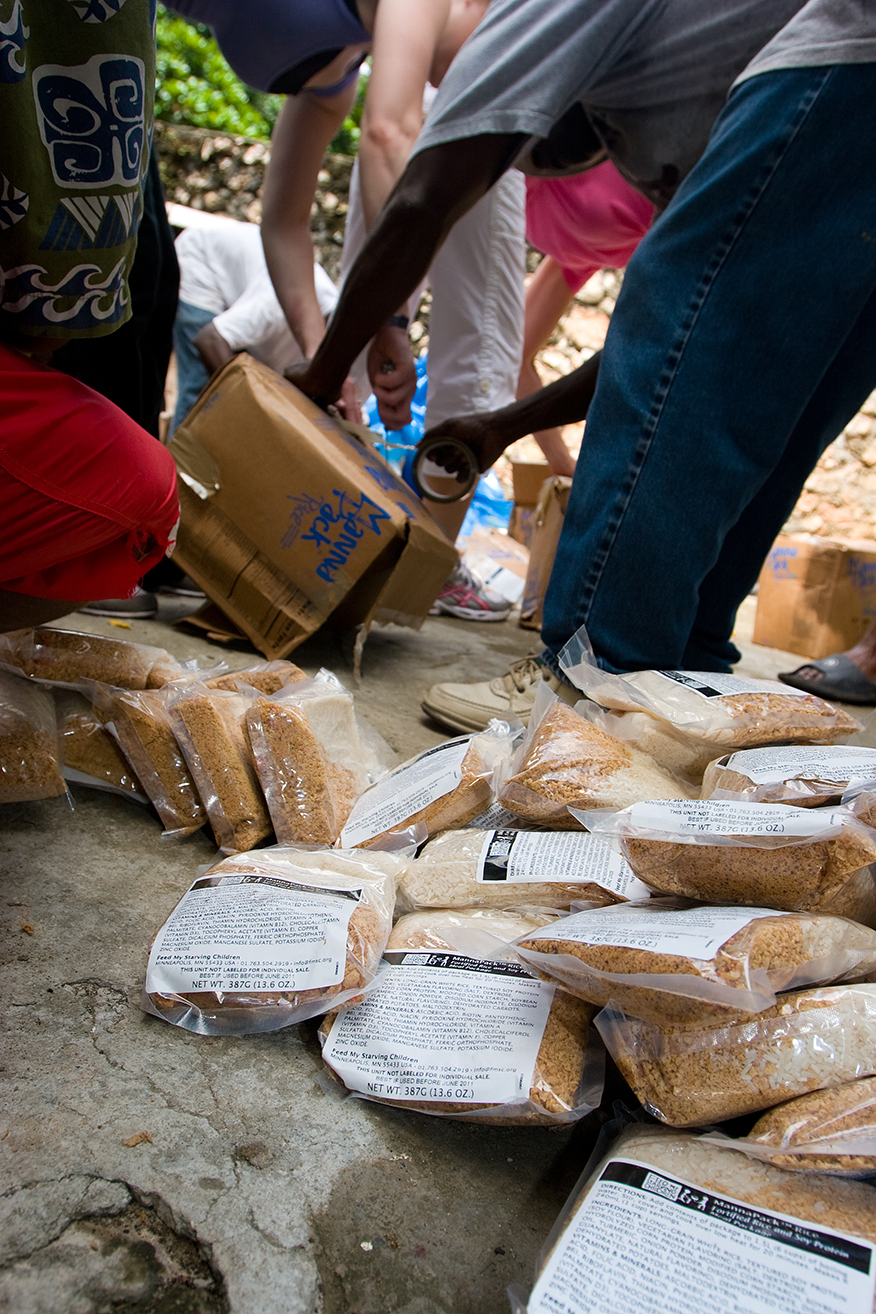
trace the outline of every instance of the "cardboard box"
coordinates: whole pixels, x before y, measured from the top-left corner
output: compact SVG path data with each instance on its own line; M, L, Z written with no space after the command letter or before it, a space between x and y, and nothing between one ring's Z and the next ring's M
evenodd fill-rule
M530 561L521 606L520 627L537 630L541 628L544 599L553 566L556 551L572 484L571 478L554 476L543 484L535 515L535 522L530 547Z
M523 506L515 503L512 507L511 517L509 521L508 536L529 549L531 545L532 534L535 524L535 506Z
M845 650L857 642L876 618L876 541L841 541L806 535L779 536L764 565L760 576L753 642L774 647L815 660Z
M285 657L327 621L349 627L389 621L418 628L457 559L457 553L415 495L371 448L351 434L280 376L246 354L237 355L211 383L169 445L180 473L181 526L174 558L267 658Z
M514 502L508 530L509 537L531 549L536 509L544 482L552 476L548 462L533 462L511 461Z
M537 462L524 462L511 460L514 503L523 506L534 506L538 503L544 481L551 477L550 465L545 461Z
M496 528L489 530L480 530L457 542L464 564L481 584L500 594L513 604L519 602L524 590L530 556L528 549L502 531Z

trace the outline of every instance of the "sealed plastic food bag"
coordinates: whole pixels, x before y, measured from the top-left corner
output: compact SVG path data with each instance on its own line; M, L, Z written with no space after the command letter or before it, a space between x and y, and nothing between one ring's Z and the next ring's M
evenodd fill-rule
M581 832L535 832L463 829L447 831L426 843L416 858L407 859L399 890L399 905L404 908L507 907L524 905L568 909L574 900L603 904L646 897L650 891L636 878L626 861L598 840Z
M499 791L499 801L508 811L532 824L567 829L581 829L571 814L568 808L617 808L647 798L676 798L685 792L681 783L655 764L649 757L598 728L553 695L542 716L535 705L528 735L509 777Z
M591 831L622 852L640 879L659 892L719 903L737 903L777 909L831 912L871 926L876 918L876 836L845 810L800 809L778 804L677 800L638 804L612 815L595 813L578 814Z
M559 655L565 676L595 703L621 714L604 716L595 709L590 713L603 728L637 746L670 771L681 772L693 780L700 779L709 762L734 749L787 742L806 743L833 743L861 729L860 723L844 711L823 700L780 683L711 672L646 670L615 675L597 668L588 639L582 627Z
M55 691L55 697L62 761L62 773L67 780L127 796L145 804L149 801L135 773L118 743L106 727L103 716L86 696L74 690L59 689Z
M373 982L390 932L399 861L391 854L299 849L279 846L229 858L208 869L198 878L156 936L150 953L143 1008L185 1029L207 1035L256 1033L276 1030L348 1004Z
M706 1142L700 1137L637 1124L622 1133L584 1174L541 1255L536 1283L529 1298L516 1290L510 1292L513 1314L641 1314L701 1310L723 1314L768 1310L791 1314L871 1314L876 1276L876 1195L869 1185L823 1177L801 1178Z
M21 677L0 669L0 803L24 802L66 794L67 787L60 771L58 735L55 708L51 694Z
M180 688L168 702L173 729L207 814L219 847L225 852L243 852L252 848L272 833L271 823L256 773L246 720L251 700L243 695L224 690L210 690L197 681Z
M842 918L808 913L784 913L734 906L687 907L675 899L656 899L649 902L582 911L526 936L516 947L523 961L581 998L603 1007L612 1001L633 1016L656 1023L718 1019L760 1012L775 1003L777 992L866 975L876 967L876 932Z
M702 797L787 804L802 807L815 807L840 804L851 783L876 772L876 749L852 747L782 746L745 750L727 755L709 764L703 778Z
M387 950L406 949L433 949L445 952L451 949L472 958L497 959L520 962L514 943L519 937L557 920L556 912L531 908L519 912L489 908L447 909L441 908L410 913L398 919L387 945Z
M620 1071L649 1113L672 1126L699 1126L772 1107L795 1096L876 1074L876 984L830 986L782 995L775 1005L751 1019L721 1024L662 1026L630 1017L613 1008L603 1010L596 1019L597 1026Z
M374 780L386 773L360 735L361 723L356 715L352 696L330 672L321 672L317 678L296 683L271 698L256 698L248 713L248 727L257 770L279 842L332 843L338 838L356 800Z
M303 681L309 677L294 663L284 660L262 662L204 680L208 688L237 692L240 686L244 685L266 695L272 695L287 685Z
M718 1133L710 1133L703 1139L734 1149L788 1171L819 1172L858 1177L876 1173L876 1078L870 1077L804 1095L775 1107L759 1119L745 1138L733 1139Z
M346 847L381 846L393 835L420 831L417 837L421 840L441 830L463 827L486 810L494 798L494 779L512 752L517 733L506 722L492 721L484 732L452 739L409 760L367 790L357 801L341 833L340 842Z
M158 688L168 680L179 677L184 669L164 649L86 633L50 628L39 628L16 635L0 635L0 661L18 669L27 677L82 689L86 681L95 680L119 687L133 689Z
M348 1089L364 1097L438 1115L505 1125L571 1122L598 1107L603 1085L603 1054L590 1039L591 1008L549 984L538 982L516 962L453 952L465 915L455 913L443 938L434 919L425 931L418 915L401 919L393 931L386 954L387 964L368 997L324 1026L323 1060Z
M165 827L165 836L182 837L196 831L206 823L207 815L172 726L166 705L177 689L170 684L159 690L121 690L95 683L92 693L95 704L107 724L111 723L124 752Z
M876 829L876 775L864 780L851 782L843 796L843 802L857 819L867 826Z

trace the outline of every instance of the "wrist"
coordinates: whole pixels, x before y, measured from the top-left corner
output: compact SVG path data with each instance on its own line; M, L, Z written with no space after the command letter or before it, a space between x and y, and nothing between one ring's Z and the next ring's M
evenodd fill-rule
M407 331L410 322L409 317L405 314L400 313L390 316L385 322L384 327L397 328Z

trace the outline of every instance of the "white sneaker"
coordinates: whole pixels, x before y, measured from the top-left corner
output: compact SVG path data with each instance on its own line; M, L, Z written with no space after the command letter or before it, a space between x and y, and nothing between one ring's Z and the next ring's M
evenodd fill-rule
M464 684L437 684L430 689L421 707L433 719L452 730L472 732L484 729L492 718L507 719L517 718L527 725L539 682L545 679L554 692L572 706L583 697L580 691L553 674L537 657L528 656L512 664L507 673L487 682Z
M429 611L430 615L447 615L466 620L479 621L502 621L508 618L513 604L496 591L478 583L463 563L459 561Z

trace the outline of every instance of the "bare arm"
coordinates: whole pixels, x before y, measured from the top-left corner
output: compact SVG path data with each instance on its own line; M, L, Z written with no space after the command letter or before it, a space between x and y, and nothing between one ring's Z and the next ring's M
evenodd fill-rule
M194 345L200 356L203 363L212 375L224 366L236 353L215 327L214 323L211 321L200 330L193 340Z
M423 94L440 37L449 13L450 0L380 0L376 13L373 36L372 67L362 119L358 158L365 225L370 229L404 169L421 129Z
M351 363L377 330L415 290L454 223L487 192L514 160L526 138L520 134L489 134L430 147L411 159L348 276L329 328L310 364L289 371L288 377L309 395L328 402L336 400Z
M312 356L324 333L324 319L316 297L313 272L314 252L310 229L310 215L318 176L327 147L354 103L356 83L328 100L303 93L286 99L272 138L271 157L263 188L262 238L271 279L291 330L305 357Z
M597 353L576 370L543 389L502 409L489 413L449 419L436 426L423 437L420 446L442 436L454 437L466 443L477 456L481 472L487 470L510 444L529 434L575 422L585 418L595 390L601 352Z

